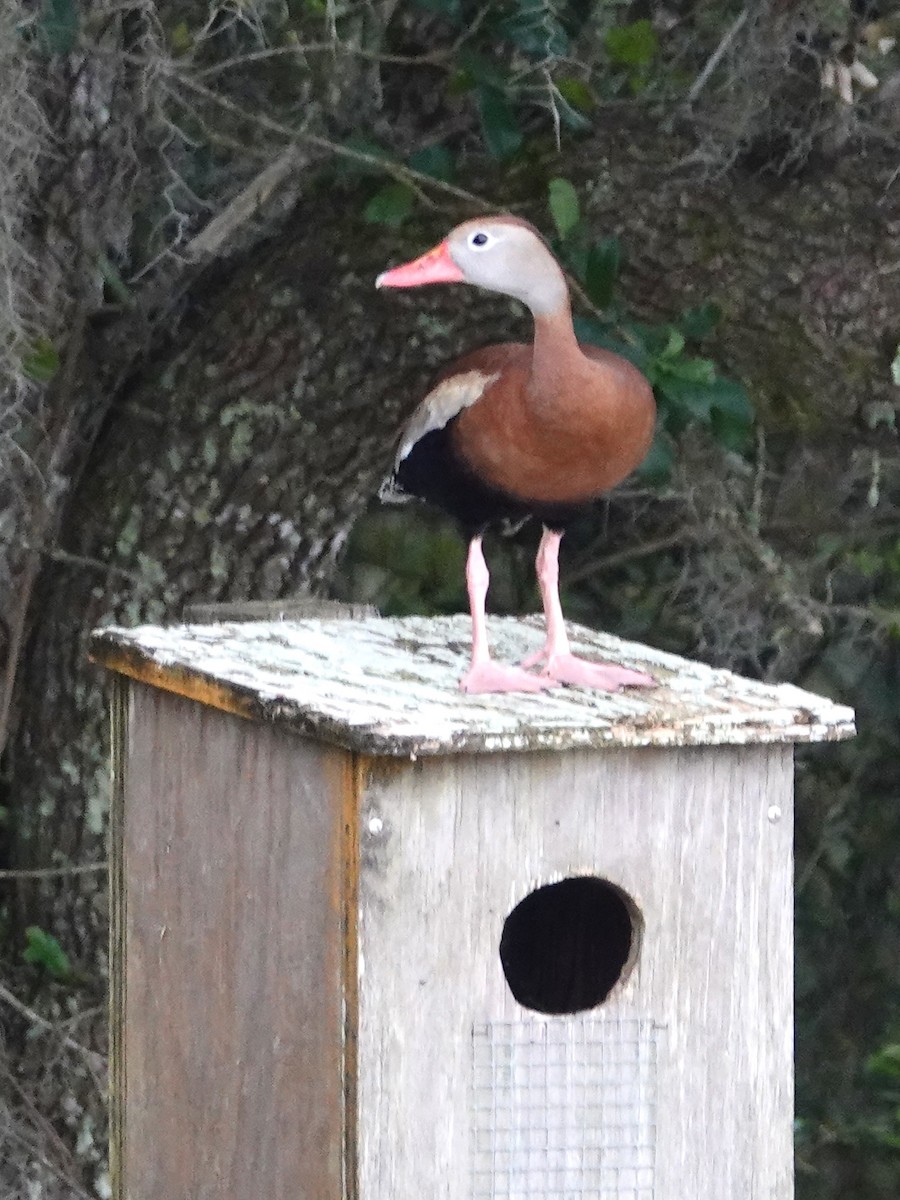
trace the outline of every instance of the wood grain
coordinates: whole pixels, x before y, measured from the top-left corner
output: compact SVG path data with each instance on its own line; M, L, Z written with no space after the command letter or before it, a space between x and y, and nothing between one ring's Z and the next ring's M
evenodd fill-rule
M498 949L504 918L535 887L572 875L594 873L619 885L634 899L644 919L642 946L635 968L599 1012L650 1020L658 1030L656 1200L788 1200L792 1193L792 956L791 751L778 747L657 749L447 758L372 772L361 819L359 1103L360 1119L360 1195L367 1200L428 1196L434 1200L469 1200L473 1122L470 1097L473 1027L483 1022L568 1023L574 1028L583 1018L534 1014L516 1004L503 978Z
M118 1132L118 1198L132 1200L295 1199L328 1200L341 1195L345 1113L342 1087L347 808L341 791L353 783L345 756L142 685L132 685L124 794L113 847L116 885L114 955L126 960L125 984L114 992L113 1027L119 1026L114 1108L124 1112Z

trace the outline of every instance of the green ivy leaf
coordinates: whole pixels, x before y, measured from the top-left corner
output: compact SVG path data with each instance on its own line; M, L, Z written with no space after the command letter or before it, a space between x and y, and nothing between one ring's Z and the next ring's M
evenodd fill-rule
M363 217L366 222L396 228L402 225L412 211L415 197L413 191L403 183L393 182L383 186L370 200L363 211Z
M608 30L605 37L605 45L610 58L614 64L631 67L647 67L654 60L659 48L658 36L650 20L642 19L628 25L614 27Z
M28 945L21 955L26 962L42 967L54 978L62 980L70 979L72 975L71 963L56 938L36 925L26 928L25 933Z
M886 1075L891 1079L900 1079L900 1044L884 1046L868 1059L864 1068L875 1075Z
M515 0L515 11L497 25L496 31L499 36L508 40L532 58L542 61L551 58L557 58L567 54L569 50L569 38L564 28L549 6L535 5L533 0Z
M556 89L572 107L582 113L592 113L596 107L596 98L587 84L578 78L572 77L565 77L556 81Z
M667 343L660 355L661 360L667 360L676 358L681 354L685 347L685 338L676 328L670 328Z
M474 84L496 89L502 92L509 82L509 73L498 63L484 55L468 49L463 49L458 56L458 61L461 69L469 74Z
M515 118L512 107L504 94L494 87L480 84L477 88L477 100L485 143L492 156L500 160L508 158L519 150L523 141L523 135Z
M709 389L711 394L711 406L719 412L743 421L749 426L754 422L755 414L747 392L743 385L735 381L719 377L712 382Z
M193 37L188 26L187 22L183 20L172 28L169 34L169 43L175 55L180 55L188 52L193 47Z
M605 309L611 305L620 268L622 255L620 240L615 237L608 237L594 244L589 250L584 282L587 293L592 302L600 308Z
M454 175L454 159L447 147L439 143L421 149L412 154L408 161L410 167L417 171L443 182L450 182Z
M664 373L655 381L662 406L668 406L681 416L709 423L712 406L712 389L706 384L682 379L668 373Z
M577 109L570 105L558 88L554 88L552 101L554 105L562 126L571 130L579 131L591 128L591 122Z
M47 337L39 337L31 345L23 357L21 364L22 371L29 378L38 383L48 383L55 377L60 365L60 356L52 342Z
M578 226L580 219L580 204L576 190L569 180L562 178L555 178L549 181L548 190L548 201L550 212L560 238L565 239Z
M712 361L704 358L688 357L681 357L673 358L664 354L658 364L661 375L699 384L712 385L716 378L715 367Z
M627 327L630 337L626 338L616 333L612 325L602 323L591 318L577 317L573 323L578 341L617 353L647 375L649 367L649 355L642 338L632 332L632 327Z

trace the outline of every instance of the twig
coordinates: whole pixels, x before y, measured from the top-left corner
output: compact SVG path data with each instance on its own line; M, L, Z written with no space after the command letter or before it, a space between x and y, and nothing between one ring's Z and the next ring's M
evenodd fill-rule
M762 521L762 515L766 466L766 441L764 428L760 425L757 430L756 443L756 461L753 486L753 497L749 516L751 525L755 533L759 534Z
M58 1035L59 1031L56 1026L20 1000L8 989L0 983L0 998L4 1001L21 1016L27 1019L30 1023L46 1032ZM86 1046L67 1035L62 1035L62 1044L67 1048L83 1056L92 1071L104 1069L105 1063L104 1056Z
M84 864L74 864L66 866L37 868L0 869L0 880L9 879L43 878L58 877L107 871L108 867L107 862Z
M343 54L380 63L411 66L428 65L442 65L450 60L450 51L436 51L420 56L384 53L340 43L328 42L267 49L236 56L193 73L198 78L208 78L229 69L260 61L289 56L301 56L307 53L322 53Z
M353 147L343 145L323 136L291 128L266 116L249 111L184 75L178 75L177 81L215 105L240 119L253 123L292 142L303 142L335 155L382 171L408 187L430 208L436 207L424 189L431 189L452 197L478 209L483 214L509 212L509 207L503 208L472 192L445 182L406 166ZM590 313L602 320L604 314L590 299L581 284L570 273L566 272L571 291ZM167 92L178 102L189 107L184 98L168 87ZM619 332L625 341L632 343L636 339L626 329Z
M749 16L749 7L746 7L738 16L726 32L713 53L708 60L689 91L685 105L690 106L698 97L729 47L746 22Z
M253 180L185 246L183 252L188 259L195 260L217 254L237 229L255 215L276 189L297 166L297 150L292 145L258 174Z
M50 1121L40 1112L31 1096L9 1069L3 1068L2 1074L22 1103L32 1124L29 1130L30 1137L25 1138L19 1129L14 1130L15 1135L26 1149L29 1155L39 1162L62 1184L75 1196L83 1200L96 1200L84 1190L66 1167L57 1165L44 1153L48 1144L55 1147L61 1159L71 1161L71 1151L62 1140Z
M26 541L13 543L4 539L6 545L15 544L30 553L35 553L50 561L68 565L81 566L101 571L106 574L120 576L136 583L141 582L141 578L138 574L91 557L76 554L56 548L31 544Z
M257 125L292 142L302 142L324 150L339 157L378 169L411 187L431 208L434 204L423 189L428 188L480 207L482 211L499 212L500 208L473 193L405 166L353 147L343 145L323 136L293 129L261 114L251 112L184 75L178 75L177 82L233 116ZM167 89L179 102L184 103L184 99L171 89Z
M699 534L688 530L684 530L676 534L666 536L618 551L602 559L592 561L565 574L565 584L568 585L585 579L597 573L620 566L625 563L655 554L662 551L676 548L698 538Z

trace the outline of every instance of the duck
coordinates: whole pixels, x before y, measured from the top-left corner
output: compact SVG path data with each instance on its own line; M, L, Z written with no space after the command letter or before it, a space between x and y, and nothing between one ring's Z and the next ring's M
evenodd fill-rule
M467 540L466 581L472 628L471 661L459 684L465 693L536 692L561 685L609 690L653 686L652 676L616 664L591 662L572 654L559 594L559 548L566 530L591 504L634 472L646 455L654 435L657 408L649 382L633 364L611 351L577 342L567 279L549 246L532 223L511 214L470 219L454 228L438 245L421 256L381 273L375 282L378 289L402 289L440 283L465 283L519 300L533 317L533 341L491 344L468 353L442 370L403 428L392 470L379 495L388 502L416 498L439 508L456 521ZM487 634L486 605L490 577L483 551L483 536L490 526L539 519L542 530L535 566L547 631L543 647L516 666L492 658Z

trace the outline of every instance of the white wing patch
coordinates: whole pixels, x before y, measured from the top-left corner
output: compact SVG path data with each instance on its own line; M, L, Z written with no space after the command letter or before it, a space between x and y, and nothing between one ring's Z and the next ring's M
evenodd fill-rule
M445 427L451 419L464 409L474 404L492 384L500 378L500 373L487 374L474 370L451 376L439 383L426 396L413 413L402 433L394 467L395 471L418 441L428 433Z

